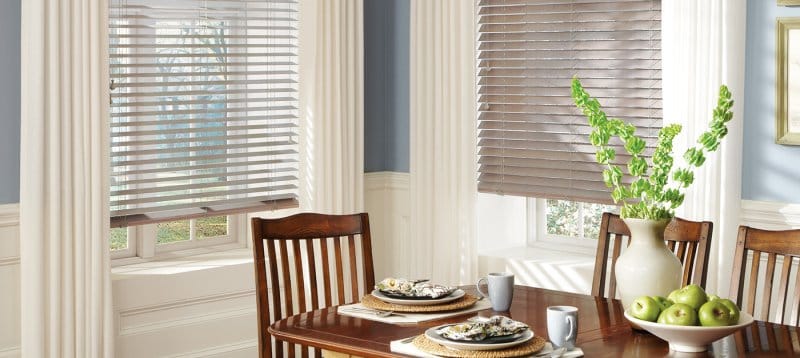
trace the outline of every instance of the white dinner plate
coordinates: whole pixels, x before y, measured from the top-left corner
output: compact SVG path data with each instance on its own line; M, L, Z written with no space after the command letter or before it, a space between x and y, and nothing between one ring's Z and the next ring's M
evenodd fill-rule
M465 292L461 289L457 289L449 295L434 299L419 299L421 298L406 299L389 297L378 290L373 290L371 294L376 298L382 301L389 303L401 305L433 305L446 303L457 300L465 296Z
M445 325L434 327L426 330L425 335L431 341L452 349L467 350L479 351L486 350L494 350L512 347L526 342L530 340L534 337L533 330L527 329L519 334L519 337L511 341L499 343L488 343L461 341L449 340L436 332L442 328L454 324L445 324Z

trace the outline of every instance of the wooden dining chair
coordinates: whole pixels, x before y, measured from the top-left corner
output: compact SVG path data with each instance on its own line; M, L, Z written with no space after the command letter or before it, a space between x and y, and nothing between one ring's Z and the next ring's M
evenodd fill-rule
M260 357L284 357L284 342L273 341L267 330L273 322L296 314L330 306L356 302L366 293L371 291L374 285L374 274L368 214L364 213L349 215L329 215L313 213L302 213L283 218L275 219L252 218L252 225L258 319ZM302 357L316 356L318 351L300 346ZM287 355L295 358L295 345L287 344Z
M758 229L747 226L739 226L734 257L730 297L742 310L751 314L757 319L781 324L800 325L800 276L796 267L800 262L800 229L776 231ZM775 277L776 267L780 273L779 277ZM762 260L767 264L762 270ZM771 311L773 302L777 306Z
M665 228L664 238L669 249L674 252L683 265L682 286L692 283L705 287L707 275L707 266L713 227L713 223L708 221L698 222L685 220L676 217ZM630 241L630 231L622 219L615 213L603 213L597 246L596 257L592 289L592 295L599 297L616 298L616 284L614 268L622 249L623 242L627 247ZM607 276L609 254L611 261L611 272Z

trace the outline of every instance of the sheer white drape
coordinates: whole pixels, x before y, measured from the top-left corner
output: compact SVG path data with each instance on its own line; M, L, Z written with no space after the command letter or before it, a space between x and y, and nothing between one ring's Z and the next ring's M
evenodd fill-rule
M426 0L412 0L410 8L411 17L410 50L410 181L411 209L408 272L409 277L424 277L450 284L475 282L477 269L474 237L476 185L476 134L475 114L476 104L474 79L475 69L475 54L474 5L473 1L453 0L430 1Z
M22 100L20 217L22 357L113 357L112 309L108 238L109 227L108 186L108 133L107 5L104 0L24 0L22 4L21 96Z
M308 179L300 185L308 188L307 197L311 199L310 210L333 214L346 214L363 211L363 138L364 134L363 93L363 0L332 0L328 1L302 0L300 4L300 18L301 120L304 120L308 160L305 173Z
M662 2L663 113L665 123L678 123L683 125L683 132L675 141L675 154L680 157L685 149L696 144L696 139L706 129L718 96L719 85L726 84L734 95L734 118L729 124L729 133L719 150L708 157L703 167L695 171L695 182L686 195L685 204L677 211L679 216L695 220L709 220L715 223L707 288L712 292L727 295L741 205L741 176L746 8L746 0L675 0Z

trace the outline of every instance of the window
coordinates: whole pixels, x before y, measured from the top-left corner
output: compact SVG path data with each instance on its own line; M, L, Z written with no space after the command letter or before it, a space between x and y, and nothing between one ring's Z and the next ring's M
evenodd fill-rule
M587 138L592 129L572 101L570 88L572 76L578 76L592 95L600 98L609 114L635 124L647 139L649 152L653 149L661 123L660 1L513 0L479 0L478 12L479 177L478 188L483 192L588 202L610 203L609 190L602 181L602 167L595 163L593 148ZM624 162L629 158L620 155L616 162Z
M479 192L528 196L529 241L561 241L578 238L596 240L602 211L614 211L608 189L602 181L602 167L594 161L594 148L587 141L591 128L572 100L570 87L573 76L578 76L592 95L600 98L609 114L635 124L648 143L647 153L652 152L661 123L660 0L591 1L580 0L478 0L478 79L479 111L478 117ZM621 155L615 161L623 164L629 157Z
M530 233L536 236L529 239L533 241L568 242L575 239L588 240L597 241L601 219L604 212L619 212L618 206L565 200L547 199L538 199L530 198L528 205L531 209L528 216L528 220L534 223L533 227L535 231Z
M152 256L158 252L235 242L242 239L235 234L247 229L243 213L298 206L298 188L297 29L296 0L239 1L235 0L111 0L109 15L110 36L111 122L111 211L112 222L111 247L116 256Z

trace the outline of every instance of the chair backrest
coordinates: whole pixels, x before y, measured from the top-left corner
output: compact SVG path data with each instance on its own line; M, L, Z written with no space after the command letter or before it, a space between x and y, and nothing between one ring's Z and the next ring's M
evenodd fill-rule
M325 307L359 301L364 294L371 291L374 285L374 274L368 214L364 213L349 215L328 215L312 213L302 213L279 219L252 218L252 225L259 332L259 349L261 357L283 357L284 342L276 342L274 356L272 352L272 339L267 328L274 322L292 315ZM295 345L288 344L288 356L295 357ZM310 348L302 346L302 357L308 356Z
M743 226L739 226L733 265L730 298L746 312L751 313L757 319L783 324L789 324L797 326L800 313L800 276L795 268L800 262L800 230L769 231ZM773 300L777 305L773 313L775 319L770 319L770 311ZM775 291L775 273L778 263L780 273ZM761 262L766 259L766 267L762 270ZM785 318L789 313L789 320ZM746 295L744 289L747 285Z
M710 221L697 222L674 218L666 227L664 237L668 248L675 253L683 265L682 285L693 283L705 287L707 272L707 265L713 226ZM621 253L623 242L626 247L630 241L630 231L622 219L616 214L605 212L602 218L597 246L595 266L592 289L592 295L600 297L616 298L616 284L614 268L618 257ZM612 264L610 275L607 276L609 256Z

